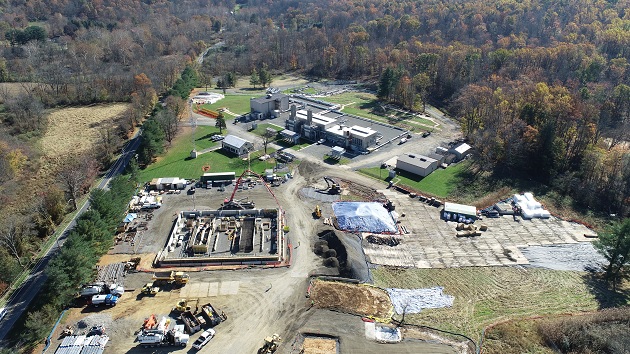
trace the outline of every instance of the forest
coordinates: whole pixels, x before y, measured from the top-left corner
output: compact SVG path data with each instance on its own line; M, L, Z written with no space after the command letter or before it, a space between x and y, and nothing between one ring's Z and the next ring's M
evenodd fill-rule
M35 194L27 186L41 170L36 143L47 125L47 108L114 102L131 102L129 110L117 122L118 145L150 113L158 100L171 92L185 68L193 71L200 84L214 84L226 74L248 76L262 67L277 73L290 72L316 80L328 78L360 80L374 89L382 100L420 111L427 102L443 109L461 123L463 135L476 147L474 163L479 172L502 176L524 176L574 199L575 204L601 214L630 215L630 0L531 0L527 1L499 0L404 0L396 1L374 0L180 0L0 0L0 82L21 84L19 93L0 90L2 126L0 133L0 214L21 216L0 221L0 262L0 292L8 285L68 210L69 190L62 183ZM103 170L112 156L76 157L93 159ZM224 45L208 52L201 66L195 59L217 41Z

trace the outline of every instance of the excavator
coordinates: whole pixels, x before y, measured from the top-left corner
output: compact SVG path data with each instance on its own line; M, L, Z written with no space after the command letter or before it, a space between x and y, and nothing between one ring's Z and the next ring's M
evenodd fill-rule
M331 194L339 194L341 191L340 185L331 178L329 177L324 177L325 182L327 183L328 193Z
M264 340L265 342L263 346L259 349L257 353L260 354L268 354L273 353L277 350L278 344L281 340L281 337L277 334L273 334L273 335L265 338Z
M318 205L317 204L314 210L313 215L313 216L318 219L321 218L322 215L320 206Z

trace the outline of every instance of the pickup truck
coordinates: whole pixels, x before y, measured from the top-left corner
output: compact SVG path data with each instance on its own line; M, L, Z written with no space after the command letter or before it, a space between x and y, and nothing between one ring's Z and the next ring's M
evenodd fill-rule
M118 300L117 296L110 294L106 294L108 295L96 295L92 297L91 302L94 307L98 307L99 305L104 304L110 306L115 306Z
M203 348L215 335L215 331L212 329L208 329L203 332L200 336L193 344L193 348L199 350Z

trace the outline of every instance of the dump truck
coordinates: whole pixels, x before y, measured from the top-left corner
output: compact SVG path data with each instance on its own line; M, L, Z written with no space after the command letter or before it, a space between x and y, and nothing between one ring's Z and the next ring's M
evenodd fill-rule
M172 329L164 328L160 328L149 330L144 330L137 335L137 340L144 348L162 346L177 346L186 347L190 339L189 335L184 333L184 326L178 325Z
M94 295L91 300L91 304L95 307L97 307L102 304L110 306L115 306L118 300L117 296L110 294L106 294L108 295Z
M153 276L154 283L173 283L183 285L187 283L190 278L188 274L180 271L168 271L164 272L155 272Z
M208 303L201 306L201 314L205 319L209 327L214 327L227 319L227 317L224 312L219 313L210 303Z
M181 313L180 318L181 320L184 324L186 330L189 334L193 334L201 330L201 324L195 315L190 311L185 311Z
M149 283L146 283L143 287L141 291L142 294L147 295L156 295L159 291L159 287L154 285L153 281Z

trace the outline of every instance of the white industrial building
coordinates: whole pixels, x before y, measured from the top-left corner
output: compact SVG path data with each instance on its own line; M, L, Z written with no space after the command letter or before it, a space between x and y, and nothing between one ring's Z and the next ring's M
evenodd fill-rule
M329 141L334 145L359 151L366 151L368 147L376 145L377 131L369 127L364 127L356 125L352 126L346 126L339 123L337 118L333 118L322 114L314 113L310 110L298 110L293 104L289 118L285 122L287 129L298 133L303 137L313 141L321 139L325 139Z
M418 175L424 177L428 175L438 168L438 161L429 157L423 155L415 154L406 154L398 157L396 164L396 168L404 171Z
M227 151L235 154L240 156L245 154L253 150L253 144L246 140L236 136L232 135L227 135L222 141L222 148Z
M258 114L263 116L260 118L267 118L272 116L276 116L280 112L285 111L289 109L289 96L281 93L277 93L275 94L269 94L264 97L250 99L250 109L252 114Z

